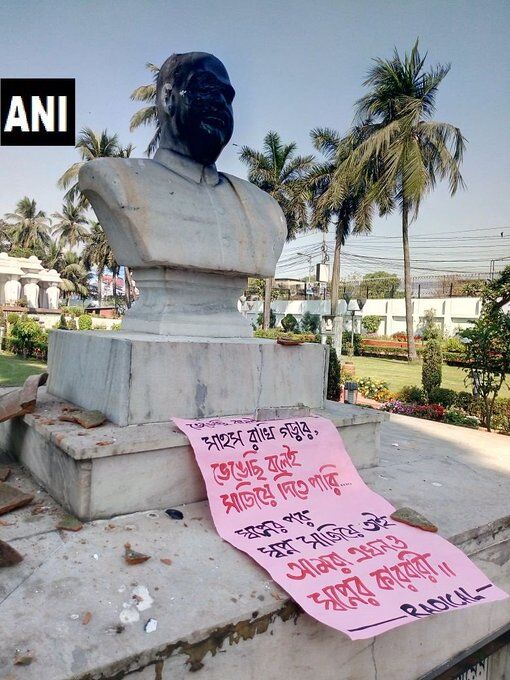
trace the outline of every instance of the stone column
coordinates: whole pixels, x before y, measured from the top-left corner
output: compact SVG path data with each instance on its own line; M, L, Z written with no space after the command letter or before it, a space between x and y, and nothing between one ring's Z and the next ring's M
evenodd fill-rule
M9 279L5 282L4 286L5 304L15 304L17 300L21 299L21 286L20 279L21 269L19 274L13 274L9 275Z
M44 291L44 295L41 295L41 306L45 308L57 310L59 305L60 291L59 285L61 279L57 271L53 269L48 271L44 269L38 276Z
M23 295L26 299L29 308L38 308L39 304L39 292L38 277L37 275L29 274L22 277L25 281L23 288Z

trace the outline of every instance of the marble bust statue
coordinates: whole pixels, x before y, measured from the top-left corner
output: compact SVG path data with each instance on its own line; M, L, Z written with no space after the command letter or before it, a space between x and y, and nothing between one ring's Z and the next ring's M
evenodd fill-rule
M234 132L232 105L235 93L224 65L212 54L193 52L171 56L161 67L157 83L156 105L161 134L159 147L153 159L102 158L86 163L80 170L79 185L95 211L119 263L133 268L141 297L125 316L122 329L180 336L251 337L251 327L237 310L237 301L249 276L272 277L286 237L286 224L280 207L270 196L247 181L217 171L215 162Z

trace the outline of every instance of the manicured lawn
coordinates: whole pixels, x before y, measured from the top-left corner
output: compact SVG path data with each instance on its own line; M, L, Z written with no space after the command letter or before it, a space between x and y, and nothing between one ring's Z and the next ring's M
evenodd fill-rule
M14 355L6 353L0 353L0 385L1 387L22 385L28 376L35 374L40 374L46 370L46 364L31 359L26 360Z
M354 357L350 358L343 356L341 361L353 361L356 368L356 377L369 377L386 381L390 390L396 392L405 385L421 385L421 363L411 364L400 360L369 357ZM462 391L471 391L471 387L464 384L464 380L467 375L465 371L458 367L443 365L442 374L442 387ZM510 390L504 384L498 396L505 397L510 397Z

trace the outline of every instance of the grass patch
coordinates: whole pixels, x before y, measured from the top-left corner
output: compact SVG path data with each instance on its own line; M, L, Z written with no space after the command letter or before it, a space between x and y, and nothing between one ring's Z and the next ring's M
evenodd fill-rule
M421 378L422 366L421 362L410 363L393 359L355 356L351 358L342 357L342 363L347 360L355 363L356 377L367 377L387 381L390 391L396 392L406 385L414 385L421 386ZM459 391L471 391L471 386L463 384L467 374L462 368L443 364L442 371L442 387ZM498 396L510 398L510 390L507 385L503 385Z
M22 385L30 375L43 373L47 368L46 364L32 359L23 359L16 355L5 353L0 353L0 386L3 387Z

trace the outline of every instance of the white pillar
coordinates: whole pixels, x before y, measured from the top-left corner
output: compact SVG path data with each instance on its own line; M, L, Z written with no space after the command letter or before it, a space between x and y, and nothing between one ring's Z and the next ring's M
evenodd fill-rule
M4 286L5 302L7 304L13 304L21 298L21 286L20 279L19 275L12 274L6 282Z
M48 308L51 309L55 309L55 310L59 308L60 289L57 285L53 284L48 287L46 291Z
M36 278L30 277L23 277L27 280L23 287L23 294L26 299L29 308L37 308L39 304L39 286Z

